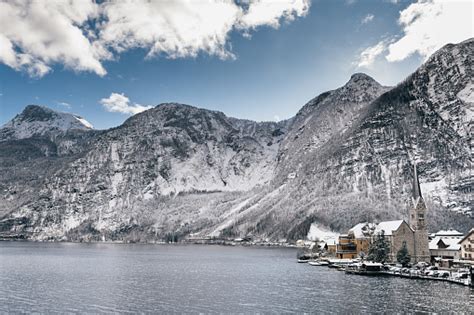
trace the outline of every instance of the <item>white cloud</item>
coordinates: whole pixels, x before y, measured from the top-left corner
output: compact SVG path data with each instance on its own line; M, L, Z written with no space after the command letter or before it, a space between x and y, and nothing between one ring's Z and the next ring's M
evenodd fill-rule
M361 52L360 56L357 62L356 63L358 67L363 67L370 68L375 61L377 57L383 53L387 48L387 41L383 40L385 41L381 41L375 45L367 48Z
M426 58L441 47L448 43L457 43L474 36L473 18L474 2L470 1L452 1L438 0L424 1L420 0L416 3L412 4L400 13L399 23L402 27L404 35L388 47L389 52L386 58L390 62L403 60L413 54L417 53Z
M134 48L142 48L148 50L147 57L164 56L170 58L194 57L201 53L217 56L222 59L235 57L229 48L228 35L233 30L238 30L247 37L251 37L249 31L261 26L269 26L277 29L282 21L291 22L296 18L307 14L310 4L309 0L250 1L237 4L231 0L191 1L185 0L163 1L130 0L116 1L107 0L98 4L92 0L72 1L33 1L11 0L0 3L0 62L20 71L26 71L31 77L40 77L51 71L53 65L60 64L75 71L90 71L102 76L106 74L102 61L113 59L122 52Z
M32 1L13 0L6 2L0 2L0 57L0 61L14 69L27 71L31 77L40 77L51 71L51 64L60 63L66 67L78 71L91 71L103 76L106 72L98 59L104 58L108 55L98 47L84 35L86 22L97 14L98 7L93 1Z
M376 44L363 50L360 55L356 64L360 67L370 67L379 55L385 54L386 61L393 62L400 61L405 59L416 53L426 59L437 50L446 44L451 43L457 43L474 36L473 17L474 2L468 1L421 0L417 2L412 4L404 10L400 12L399 23L402 28L403 34L401 37L393 37L389 39L383 39Z
M374 19L375 16L372 14L368 14L361 20L361 24L366 24L370 22Z
M112 93L108 98L104 98L100 100L100 102L108 112L117 112L127 114L131 114L133 115L144 111L153 107L151 106L143 106L135 103L131 103L129 98L123 94L116 93Z
M239 27L246 29L255 28L259 26L265 25L278 28L281 20L288 22L294 21L296 17L306 16L309 10L310 4L309 0L274 1L266 1L255 1L251 3L247 11L241 18L239 22Z

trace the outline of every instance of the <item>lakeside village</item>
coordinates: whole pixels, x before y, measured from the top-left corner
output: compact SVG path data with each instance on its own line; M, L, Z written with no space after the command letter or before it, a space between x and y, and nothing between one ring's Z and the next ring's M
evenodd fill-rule
M413 205L410 210L409 217L409 224L403 220L381 222L377 224L366 222L357 224L349 230L347 234L340 235L336 238L332 237L313 242L298 241L297 245L300 249L297 257L299 263L307 263L312 266L328 266L351 274L385 276L395 276L408 278L447 281L470 286L474 286L474 227L465 235L455 230L440 231L429 235L426 224L427 209L422 196L415 164L414 170L413 189Z

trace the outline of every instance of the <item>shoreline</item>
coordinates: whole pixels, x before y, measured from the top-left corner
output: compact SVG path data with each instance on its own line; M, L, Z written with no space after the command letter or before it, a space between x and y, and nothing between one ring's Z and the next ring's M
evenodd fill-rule
M204 241L192 240L188 240L177 242L158 242L160 241L152 242L138 242L116 241L88 241L56 240L45 240L23 239L16 239L0 238L0 242L6 242L51 243L60 243L83 244L114 244L133 245L131 244L140 245L168 245L172 246L183 245L202 245L217 246L215 245L232 247L236 246L262 248L262 247L271 248L297 248L297 246L292 244L287 243L269 242L238 242L226 240L210 240Z

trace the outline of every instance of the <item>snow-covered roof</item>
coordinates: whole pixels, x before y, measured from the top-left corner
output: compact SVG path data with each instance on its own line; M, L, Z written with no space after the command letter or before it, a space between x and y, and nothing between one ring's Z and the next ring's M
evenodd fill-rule
M362 222L364 223L359 223L353 227L349 230L349 234L351 234L352 233L356 239L365 237L364 232L365 227L366 229L366 225L369 229L371 228L375 228L375 224L366 222Z
M375 232L378 233L383 230L386 236L391 236L393 231L399 230L398 229L404 221L405 220L397 220L395 221L388 221L380 222L376 227Z
M453 229L448 229L450 230L441 230L435 233L435 236L458 236L462 237L463 235L462 233L458 231Z
M459 239L459 244L460 244L472 234L474 233L474 228L472 228L460 241Z
M429 249L432 250L442 249L443 250L454 250L456 251L461 249L461 245L459 243L459 239L448 239L439 237L435 237L434 239L429 242ZM442 242L448 247L444 248L439 248L440 241L441 242Z

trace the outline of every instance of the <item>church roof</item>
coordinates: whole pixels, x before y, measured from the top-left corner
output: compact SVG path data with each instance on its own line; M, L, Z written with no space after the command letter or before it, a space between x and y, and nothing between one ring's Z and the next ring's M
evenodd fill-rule
M401 225L403 224L404 220L398 220L394 221L388 221L380 222L376 227L376 228L375 232L378 233L383 230L384 230L384 234L387 236L391 236L393 231L394 231L398 230Z

